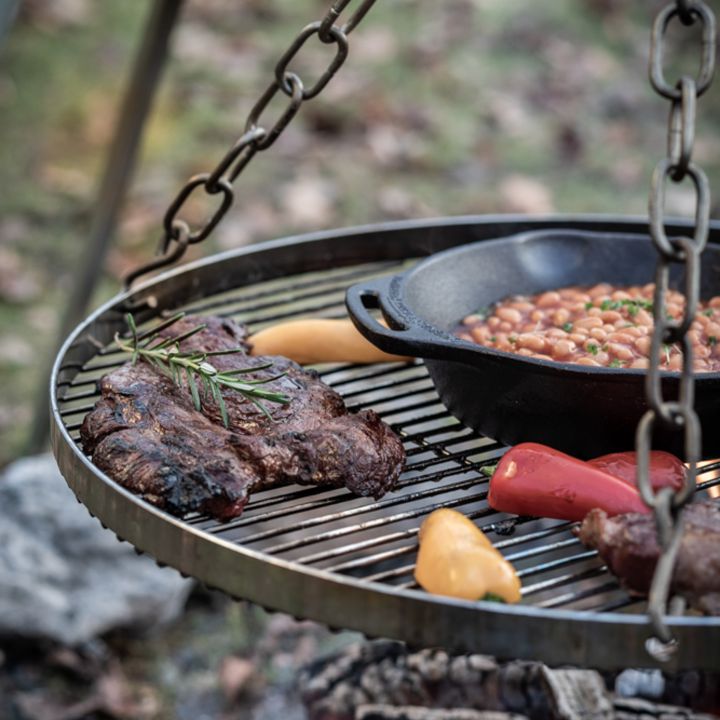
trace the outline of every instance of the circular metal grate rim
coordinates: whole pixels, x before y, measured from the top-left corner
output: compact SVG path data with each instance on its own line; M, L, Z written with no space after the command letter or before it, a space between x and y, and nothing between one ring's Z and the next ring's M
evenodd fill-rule
M602 565L595 552L586 550L572 534L572 523L538 519L513 520L487 507L487 478L479 469L496 461L505 448L463 427L440 403L422 363L319 367L324 380L343 395L350 409L374 407L402 438L409 458L397 489L378 500L354 497L348 490L290 486L254 493L242 517L223 524L199 514L179 519L158 510L115 484L86 458L78 441L78 428L97 398L96 380L125 359L109 347L114 333L124 327L123 313L132 310L139 322L149 322L165 310L231 316L255 329L289 317L343 317L345 287L363 279L397 271L418 258L455 245L536 229L565 228L643 233L646 220L584 216L531 219L511 215L396 223L295 237L228 253L175 270L107 303L73 331L58 355L51 380L52 442L60 469L78 499L108 528L154 558L229 594L300 617L424 647L441 646L456 652L482 652L504 658L535 658L552 665L571 664L602 668L654 665L643 645L650 633L643 602L628 595ZM438 507L455 507L474 519L518 570L523 582L523 604L513 606L455 600L426 594L412 581L417 532L423 517ZM669 621L680 645L667 668L720 668L720 619L687 616ZM703 468L700 490L720 485L720 462ZM714 224L710 240L720 239L720 225Z

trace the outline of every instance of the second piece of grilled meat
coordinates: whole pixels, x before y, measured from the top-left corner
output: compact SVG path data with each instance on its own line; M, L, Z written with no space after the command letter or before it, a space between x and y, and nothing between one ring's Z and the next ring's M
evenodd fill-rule
M322 382L317 375L282 357L254 357L244 354L212 356L212 364L219 370L258 368L243 379L276 378L261 387L289 396L287 405L265 402L270 417L234 390L222 391L229 418L229 428L224 427L217 404L204 397L202 411L195 410L189 391L143 361L127 363L100 379L101 398L82 423L81 437L85 451L92 455L92 462L120 484L158 506L178 515L197 510L225 520L240 514L252 490L287 482L348 487L353 493L378 497L394 486L406 457L400 440L372 409L349 414L340 395ZM245 345L246 329L230 320L211 317L182 319L163 332L167 336L176 336L203 322L207 327L181 344L181 350L220 350Z
M585 517L578 535L584 544L597 550L611 572L617 576L630 591L643 595L648 593L660 551L653 515L634 513L610 517L602 510L594 509ZM692 606L707 614L720 615L720 503L709 500L690 504L684 510L684 529L680 549L676 560L671 587L672 592L684 596Z

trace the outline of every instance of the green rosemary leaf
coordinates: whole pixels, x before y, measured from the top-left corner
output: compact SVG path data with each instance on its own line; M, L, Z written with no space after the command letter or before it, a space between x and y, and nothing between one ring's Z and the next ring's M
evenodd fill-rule
M172 342L178 345L181 342L195 335L205 329L208 326L205 324L201 324L188 331L177 336L172 338Z
M208 351L210 352L205 353L206 357L218 356L236 354L248 354L244 347L237 347L224 350Z
M135 344L159 334L163 330L169 327L177 322L185 316L185 313L181 312L160 323L156 326L134 337ZM134 318L133 323L134 325Z
M236 354L246 351L241 347L225 350L205 352L199 350L181 351L180 343L204 329L206 325L199 325L179 335L158 340L158 333L185 316L181 313L138 336L136 325L132 316L128 316L128 325L130 329L130 338L124 339L117 333L115 339L118 348L131 354L134 362L141 358L170 378L179 386L183 386L183 373L196 409L201 411L201 391L204 396L212 394L226 426L229 422L227 408L220 390L221 384L238 392L259 407L263 413L270 417L269 411L262 405L261 400L283 404L288 403L290 399L283 393L262 389L262 385L281 377L284 373L268 378L258 378L245 382L235 376L272 367L273 362L221 372L208 360L208 356Z
M154 336L149 338L144 348L148 350L152 350L154 351L163 349L169 345L174 342L174 338L170 337L162 339L155 345L150 344L157 338Z
M185 370L188 384L195 409L199 411L201 410L201 403L197 386L192 370L188 367L186 367Z
M180 367L176 364L170 362L170 370L171 368L173 382L177 385L181 385L181 372Z
M209 380L209 385L211 390L211 394L214 401L219 405L222 399L222 396L220 392L220 388L214 378Z
M267 369L273 366L274 363L269 362L263 364L252 367L241 368L228 370L223 370L222 372L218 373L218 377L229 377L258 371Z
M201 382L201 389L203 398L207 397L209 393L209 381L206 375L200 373L199 377Z
M268 410L263 403L259 401L255 398L250 398L252 402L269 420L274 422L274 419Z
M129 313L127 313L125 318L130 331L132 336L133 341L138 341L137 327L133 316Z
M282 378L287 374L284 372L277 375L265 378L261 378L243 381L250 385L265 384Z
M229 427L229 419L226 405L224 399L218 388L217 397L217 403L221 416L223 423L226 428Z

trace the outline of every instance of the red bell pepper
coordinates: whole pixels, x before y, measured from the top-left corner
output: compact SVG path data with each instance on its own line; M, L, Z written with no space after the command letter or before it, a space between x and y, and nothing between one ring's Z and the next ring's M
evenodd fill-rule
M652 450L650 454L649 470L650 484L655 491L663 487L671 487L676 490L681 488L685 481L685 467L681 460L668 452ZM637 488L637 479L636 474L637 468L636 453L632 451L608 454L588 461L589 464L614 476Z
M546 446L534 443L522 443L509 450L498 464L491 478L488 502L495 510L524 515L579 521L593 508L602 508L609 516L632 512L645 513L650 512L634 486L629 482L591 464L577 459Z

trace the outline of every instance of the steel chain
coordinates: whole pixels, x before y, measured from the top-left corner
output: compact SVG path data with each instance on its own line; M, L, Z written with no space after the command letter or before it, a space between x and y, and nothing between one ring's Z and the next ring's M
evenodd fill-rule
M653 307L654 324L646 384L646 395L650 408L639 422L636 435L638 485L642 498L654 513L661 553L653 577L649 594L648 613L654 634L648 641L647 649L654 658L661 661L669 659L677 646L665 621L668 611L682 611L682 603L670 598L672 574L683 533L682 507L693 497L702 442L700 424L694 409L694 390L693 349L688 333L697 309L700 281L700 256L707 243L710 211L709 183L705 174L692 160L695 129L696 101L710 86L714 72L715 46L715 16L703 0L677 0L659 12L652 29L650 59L650 82L657 93L671 101L668 123L667 157L659 161L652 176L649 203L650 235L658 254ZM677 490L664 488L655 493L649 481L649 461L655 423L660 423L673 432L683 432L684 459L689 467L683 487ZM682 76L673 87L666 81L663 68L666 30L675 17L684 25L702 24L702 43L699 69L696 77ZM695 226L691 237L668 237L665 228L665 189L667 179L679 184L689 177L695 188ZM671 264L679 264L683 268L685 307L683 317L678 321L669 321L665 307ZM663 355L669 371L669 346L673 344L680 344L683 357L678 400L667 400L663 397L662 376Z
M189 245L206 239L228 211L234 200L233 183L256 154L270 147L294 118L304 101L314 98L321 92L346 60L349 50L348 36L362 20L377 0L336 0L321 20L305 26L292 41L275 66L274 78L249 112L242 135L211 172L192 176L169 205L163 220L164 233L159 244L158 257L128 274L124 280L126 290L141 276L175 263L183 256ZM336 44L336 50L326 69L308 89L299 75L289 69L290 64L314 35L325 45ZM179 215L189 198L199 188L203 188L207 195L220 195L220 202L216 210L202 226L193 230ZM285 109L272 125L266 127L260 122L264 111L279 91L289 97ZM353 4L357 6L342 25L337 24L346 9Z

